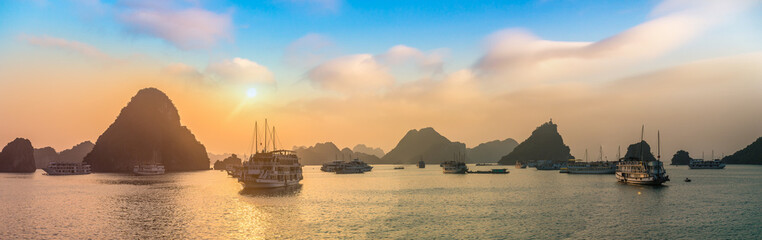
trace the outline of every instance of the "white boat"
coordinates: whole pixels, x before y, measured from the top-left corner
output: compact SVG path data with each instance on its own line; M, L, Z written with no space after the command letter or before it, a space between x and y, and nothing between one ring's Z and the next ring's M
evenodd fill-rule
M335 161L324 163L320 169L321 171L328 172L336 172L336 170L344 164L344 161L339 160L335 160Z
M134 174L143 176L150 175L160 175L165 174L165 168L163 164L162 165L160 160L157 161L157 158L160 158L158 152L154 151L152 160L149 162L140 163L134 166L133 171Z
M250 156L248 160L243 163L242 171L238 180L245 189L274 188L298 185L303 178L302 167L295 151L285 150L279 150L267 151L267 122L265 122L265 149ZM275 148L275 136L273 127L272 140L273 138L273 148ZM256 129L255 124L255 145L258 144Z
M371 171L374 168L358 158L356 158L351 161L345 162L340 160L336 160L328 163L324 163L322 167L321 166L321 171L328 172L335 172L339 174L348 173L362 173Z
M599 160L595 162L587 162L587 149L585 155L585 162L577 161L570 161L567 165L567 173L574 174L615 174L616 170L616 164L613 162L603 161L602 147L601 145Z
M616 171L616 164L613 162L575 162L567 164L568 173L573 174L614 174Z
M724 169L726 164L722 161L719 159L715 159L711 161L705 161L702 159L691 159L689 163L689 168L692 169Z
M454 160L441 163L440 165L443 169L443 173L448 174L464 174L468 172L468 167L466 166L465 159L465 155L463 155L457 154L459 155L455 155Z
M623 183L643 185L660 185L669 180L669 178L663 166L663 164L660 160L660 136L658 145L659 149L657 155L657 160L653 161L649 161L643 160L643 152L642 147L643 143L642 138L640 143L641 149L640 157L631 157L627 159L621 159L617 162L617 166L615 174L618 181Z
M49 175L82 175L91 173L91 165L84 163L69 163L51 162L47 167L42 169Z
M134 166L133 171L134 174L143 176L150 175L160 175L165 174L165 170L164 165L163 165L159 163L151 163L149 164L139 164Z
M275 150L275 151L255 153L248 161L244 162L241 175L238 181L246 188L272 188L296 185L303 179L302 170L302 166L299 162L295 151L285 150Z

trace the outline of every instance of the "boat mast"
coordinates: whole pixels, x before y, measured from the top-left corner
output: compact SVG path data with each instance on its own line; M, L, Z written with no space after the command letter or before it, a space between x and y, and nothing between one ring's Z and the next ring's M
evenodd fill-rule
M267 119L265 119L265 125L264 142L264 147L263 152L267 152L267 148L268 144L267 137L268 133L267 132L268 128Z
M276 140L275 136L276 138L275 132L275 128L273 125L272 133L272 137L273 149L274 151L277 150L276 145L276 141L275 138Z
M660 132L661 131L657 130L657 160L660 160Z
M589 161L588 160L588 151L586 148L585 153L585 162Z
M621 146L618 146L617 161L621 159Z
M643 161L644 161L643 156L643 146L644 130L644 125L642 125L641 138L641 142L639 143L640 149L640 160Z
M600 146L600 150L599 161L603 162L601 161L603 161L602 149L602 145Z
M253 139L252 145L250 149L250 154L250 155L254 155L251 152L251 151L255 151L253 152L256 153L258 152L258 133L257 135L258 128L256 120L255 122L255 127Z

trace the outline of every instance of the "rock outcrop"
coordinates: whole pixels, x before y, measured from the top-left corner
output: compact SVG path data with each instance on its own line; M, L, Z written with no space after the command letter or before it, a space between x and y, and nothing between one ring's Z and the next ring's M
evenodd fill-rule
M562 137L559 133L556 125L552 121L552 120L536 128L528 138L517 146L511 152L500 159L499 164L508 165L514 164L518 161L526 162L530 161L539 160L564 161L575 158L570 153L570 148L564 144Z
M71 149L67 149L62 151L58 154L59 156L59 161L63 162L76 163L82 162L85 156L94 148L95 144L90 141L86 141L72 147Z
M232 154L232 155L228 157L221 161L217 160L214 164L214 170L226 170L228 166L241 166L243 161L239 158L238 158L236 154Z
M390 151L380 159L380 163L399 164L412 164L416 163L422 158L427 163L440 163L446 161L452 160L455 154L466 154L466 149L465 144L458 142L452 142L445 137L436 132L432 127L416 130L410 130L399 142L394 149ZM468 156L466 161L469 161Z
M673 156L671 160L671 165L688 165L692 159L687 151L682 150L678 150Z
M34 148L29 140L22 138L17 138L5 146L0 153L0 172L32 173L36 171L36 166L34 156Z
M38 169L40 169L48 166L50 162L57 162L59 159L59 155L54 148L50 147L43 147L45 148L40 148L34 149L33 154L35 160L35 164Z
M749 145L743 149L740 150L729 156L727 156L722 159L725 163L730 164L758 164L756 165L762 164L762 136L754 142Z
M650 161L652 161L657 160L651 152L651 149L649 145L646 141L642 141L639 143L635 143L628 146L627 151L624 157L626 159L633 157L637 158L641 158L641 145L643 146L642 150L643 160Z
M474 162L479 163L494 163L499 161L501 157L506 155L513 151L518 144L513 138L509 138L501 141L497 140L487 142L480 144L473 148L468 148L467 153L468 157Z
M373 155L379 158L381 158L385 155L384 151L380 148L375 148L369 147L363 144L359 144L352 148L353 153L363 153L369 155Z
M118 117L98 139L90 153L85 157L85 161L91 164L94 172L131 172L135 164L159 162L164 164L166 171L170 172L175 171L208 170L210 165L205 147L195 137L187 127L181 125L178 112L169 97L159 90L154 88L146 88L139 91L121 111Z
M85 156L93 149L94 145L91 141L85 141L69 149L59 152L61 153L56 152L54 148L50 147L46 147L42 148L34 149L34 156L37 168L41 169L48 166L50 162L58 162L77 163L82 162Z

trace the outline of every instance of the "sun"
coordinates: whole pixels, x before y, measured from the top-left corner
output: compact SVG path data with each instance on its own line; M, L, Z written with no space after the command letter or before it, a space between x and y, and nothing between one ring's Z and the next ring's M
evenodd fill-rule
M247 97L251 98L256 96L257 94L257 90L254 88L249 88L246 92Z

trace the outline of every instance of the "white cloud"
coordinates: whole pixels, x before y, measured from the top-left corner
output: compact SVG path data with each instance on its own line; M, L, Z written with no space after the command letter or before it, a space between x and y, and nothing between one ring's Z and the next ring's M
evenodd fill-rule
M269 85L276 84L272 73L268 68L250 60L242 58L233 58L235 59L225 60L209 64L206 69L205 72L217 81L236 84L248 84L252 83L257 84L265 84Z
M225 39L232 41L232 18L230 13L216 13L197 7L181 7L173 6L171 2L159 1L130 1L125 3L127 9L120 15L119 19L130 31L160 38L184 50L209 48L215 45L219 41Z
M420 68L424 70L431 71L438 73L442 71L443 64L443 60L445 53L444 49L435 50L427 54L418 49L403 45L395 45L384 53L375 57L386 64L397 65L412 62Z
M386 70L383 66L379 64L373 56L369 54L356 54L337 58L326 62L310 70L307 74L311 81L320 88L330 90L347 93L375 91L389 86L394 83L394 79Z
M652 13L655 18L606 39L595 42L574 42L552 41L541 39L527 31L515 29L501 30L488 37L486 53L474 67L484 73L493 74L501 79L508 79L515 84L524 84L551 83L559 81L588 80L602 78L616 78L631 73L633 66L641 66L650 60L665 55L689 42L734 14L755 3L751 1L666 1L659 5Z

